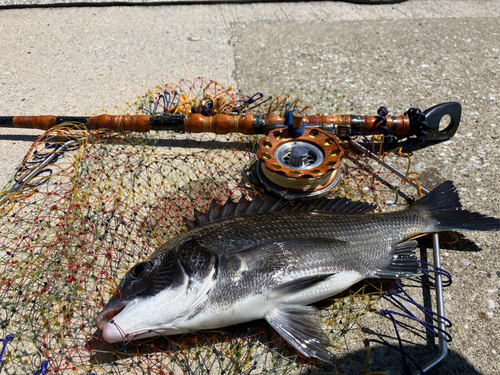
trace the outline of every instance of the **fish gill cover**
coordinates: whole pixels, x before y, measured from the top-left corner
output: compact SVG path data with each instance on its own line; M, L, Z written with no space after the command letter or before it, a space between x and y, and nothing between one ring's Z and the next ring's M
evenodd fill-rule
M213 199L222 204L228 199L236 200L266 194L253 180L250 171L255 159L256 136L173 133L139 135L100 130L88 131L78 124L63 124L46 132L36 141L2 194L0 233L0 364L0 372L7 374L205 374L210 373L245 374L307 373L313 369L325 368L321 362L300 356L262 320L218 330L155 338L123 344L108 344L102 340L93 320L116 290L119 281L132 265L143 259L168 239L184 231L184 218L193 219L194 210L206 211ZM379 313L384 293L389 287L378 280L357 285L342 295L321 303L322 315L331 350L337 355L336 369L341 372L345 355L354 353L359 373L376 368L366 351L384 319ZM249 96L241 95L212 81L199 80L156 88L126 110L144 114L187 114L193 112L212 114L234 112L263 114L284 112L286 103L291 103L290 94L270 99L260 94ZM374 203L382 210L406 204L394 191L401 190L411 196L415 191L375 161L347 148L347 155L341 166L341 181L329 194ZM410 173L409 155L397 152L380 153L380 157L406 172L407 181L418 176ZM386 337L387 341L397 346L397 340ZM303 110L296 99L292 106Z

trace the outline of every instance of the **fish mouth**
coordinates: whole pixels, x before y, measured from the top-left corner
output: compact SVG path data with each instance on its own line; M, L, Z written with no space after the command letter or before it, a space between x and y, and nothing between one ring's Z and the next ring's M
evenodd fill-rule
M96 326L103 332L107 326L114 319L112 318L116 316L127 306L130 301L125 301L121 300L123 301L118 301L114 303L106 305L106 306L98 315L95 320Z
M104 341L108 343L126 342L138 338L143 338L152 336L148 331L143 329L136 331L128 332L112 319L117 317L124 309L135 305L136 299L119 301L108 304L96 318L95 321L96 326L102 331L101 336Z

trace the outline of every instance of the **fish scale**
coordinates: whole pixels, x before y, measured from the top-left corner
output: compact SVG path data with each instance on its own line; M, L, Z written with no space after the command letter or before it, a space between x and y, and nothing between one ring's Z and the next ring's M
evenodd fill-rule
M426 196L402 211L372 214L374 205L342 199L325 199L289 205L272 198L264 199L257 197L251 202L243 199L236 203L229 200L222 206L212 203L208 213L195 212L195 221L185 221L190 230L165 243L146 260L135 265L123 278L116 293L96 319L104 340L110 342L184 333L192 330L213 329L263 318L294 347L305 356L315 357L325 361L334 361L333 355L325 349L319 310L308 305L341 292L360 280L376 277L393 278L412 277L421 275L415 252L418 243L410 238L426 233L451 230L469 230L492 231L500 230L500 220L462 209L457 191L452 182L446 181Z

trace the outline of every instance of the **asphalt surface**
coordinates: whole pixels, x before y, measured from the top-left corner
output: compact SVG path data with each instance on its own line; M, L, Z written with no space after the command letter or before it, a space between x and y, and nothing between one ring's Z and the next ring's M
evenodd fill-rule
M455 180L466 208L500 217L499 153L500 121L500 0L414 0L392 5L359 5L340 2L303 2L114 6L11 9L19 2L0 0L0 30L0 115L76 115L95 114L121 107L158 85L201 76L238 89L247 94L258 92L277 94L292 91L314 103L322 102L320 95L345 96L339 105L341 113L372 114L383 104L394 114L401 114L410 107L427 108L442 102L457 101L463 105L462 122L456 136L448 143L414 150L412 158L416 170L421 173L421 181L430 188L447 179ZM443 265L454 277L454 284L445 290L446 313L453 323L449 357L437 374L500 374L500 259L498 255L500 235L471 233L464 236L481 251L444 250ZM0 129L0 186L8 182L39 132Z

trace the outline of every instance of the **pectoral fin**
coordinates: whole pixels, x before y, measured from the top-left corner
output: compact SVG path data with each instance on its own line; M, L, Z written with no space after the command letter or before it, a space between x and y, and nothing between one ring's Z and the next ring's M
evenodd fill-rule
M322 323L319 310L313 306L291 305L281 305L273 309L264 317L274 329L289 343L302 354L308 357L314 357L326 362L333 362L335 359L334 355L327 350L324 346L328 342L321 333L321 327Z
M336 274L334 273L325 273L323 274L319 274L308 276L303 277L286 282L278 285L270 290L268 297L270 299L280 299L284 296L290 294L294 294L311 287L321 282Z
M280 269L286 268L289 264L293 264L299 261L304 253L305 249L336 249L343 250L350 246L349 242L333 238L305 238L301 239L289 239L260 244L250 247L239 247L230 252L243 260L250 273L255 270L260 273L271 272Z

